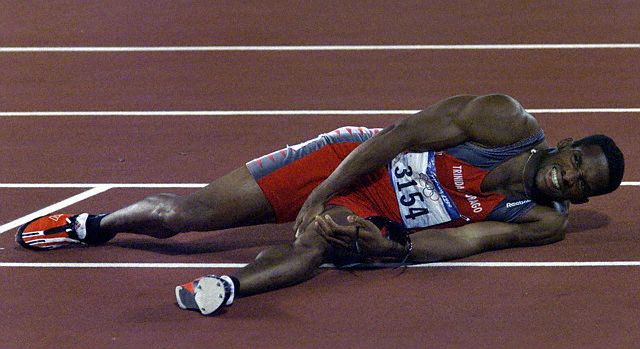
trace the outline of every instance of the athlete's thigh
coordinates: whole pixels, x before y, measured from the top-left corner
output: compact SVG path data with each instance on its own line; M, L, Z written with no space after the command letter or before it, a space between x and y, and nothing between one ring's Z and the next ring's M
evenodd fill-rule
M242 226L263 224L276 222L273 209L246 166L243 166L217 179L204 188L183 198L183 205L190 213L195 230L213 230L224 229Z

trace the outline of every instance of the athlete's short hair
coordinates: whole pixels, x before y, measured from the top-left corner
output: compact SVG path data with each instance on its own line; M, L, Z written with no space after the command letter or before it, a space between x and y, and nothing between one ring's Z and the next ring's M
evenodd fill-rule
M603 195L612 192L620 186L624 172L624 158L620 149L610 137L600 134L596 134L578 140L573 143L573 146L598 145L601 148L607 160L609 172L609 183L603 192L594 193L594 195Z

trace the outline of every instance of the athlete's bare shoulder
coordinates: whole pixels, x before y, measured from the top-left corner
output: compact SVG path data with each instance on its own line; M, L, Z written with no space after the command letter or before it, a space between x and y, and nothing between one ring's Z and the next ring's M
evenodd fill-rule
M471 141L487 146L499 146L511 144L528 137L540 130L540 126L534 117L526 111L518 101L508 95L500 94L491 94L493 95L476 96L468 101L456 116L454 122L460 126L465 132Z
M481 96L473 95L458 95L439 101L420 112L404 119L385 129L379 134L385 136L388 144L394 139L406 149L414 151L441 150L465 142L474 142L482 146L493 147L512 144L533 135L540 130L538 123L515 99L506 95L494 94Z

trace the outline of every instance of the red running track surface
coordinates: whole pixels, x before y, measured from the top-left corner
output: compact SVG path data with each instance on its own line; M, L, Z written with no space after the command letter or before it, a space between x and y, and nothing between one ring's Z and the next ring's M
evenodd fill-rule
M206 273L224 273L232 269L188 268L21 268L8 266L6 262L105 263L246 263L267 246L292 240L289 225L186 234L163 241L123 234L106 246L34 253L15 246L12 229L0 235L0 274L5 283L0 294L0 348L173 347L179 346L288 348L313 347L359 348L488 347L634 347L638 341L639 267L418 268L345 271L330 269L303 285L240 300L224 314L214 318L179 310L174 299L173 286ZM79 53L0 53L0 111L206 110L419 109L438 99L458 93L510 93L528 108L638 107L639 49L600 50L410 51ZM409 44L573 43L634 42L640 6L627 2L560 4L553 2L458 2L452 5L375 2L221 2L213 4L108 1L95 5L83 2L45 3L36 8L25 3L0 4L0 46L91 46ZM343 125L384 126L401 116L326 116L0 117L0 183L207 183L252 158ZM618 192L573 209L567 240L549 246L484 253L464 261L637 261L639 254L637 186L623 186ZM551 142L601 131L614 137L625 152L627 163L626 182L640 179L636 135L637 113L537 114ZM86 190L82 188L0 188L0 222L4 224ZM68 207L65 211L111 211L160 189L113 189ZM191 189L163 189L185 194Z

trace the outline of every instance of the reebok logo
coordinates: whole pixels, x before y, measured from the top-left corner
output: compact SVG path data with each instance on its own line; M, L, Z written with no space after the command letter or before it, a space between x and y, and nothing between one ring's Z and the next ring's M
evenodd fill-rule
M518 206L531 202L531 200L522 200L520 201L507 203L506 206L507 210L509 208Z

